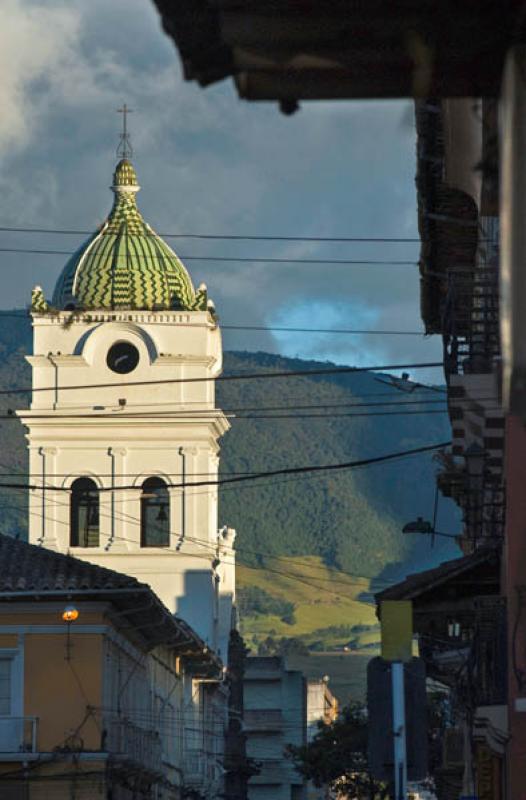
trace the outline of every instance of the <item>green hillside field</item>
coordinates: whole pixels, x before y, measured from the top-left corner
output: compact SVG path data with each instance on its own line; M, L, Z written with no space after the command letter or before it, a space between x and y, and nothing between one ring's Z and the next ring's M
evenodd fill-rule
M274 561L269 568L255 568L239 565L237 569L237 587L240 592L247 586L258 586L271 595L285 599L293 603L296 623L288 624L275 615L258 615L241 618L242 629L247 641L259 641L270 634L279 637L301 637L306 643L315 639L317 633L330 627L345 626L376 626L377 621L373 605L358 598L369 591L371 579L350 576L324 565L320 558L303 556L301 560L290 557ZM318 637L328 646L343 646L349 637L319 633Z
M240 594L248 587L257 586L270 596L293 604L295 622L289 625L276 615L258 614L241 617L241 630L247 645L254 654L269 637L278 642L298 638L305 647L305 651L289 651L286 656L287 666L292 669L301 669L308 678L319 679L328 674L331 688L343 705L351 699L362 700L365 693L366 665L370 657L378 653L380 635L374 604L360 599L370 591L370 579L350 576L342 572L326 567L319 557L303 557L299 559L290 557L272 561L271 568L252 568L241 565L237 567L237 587ZM351 640L353 650L347 647Z

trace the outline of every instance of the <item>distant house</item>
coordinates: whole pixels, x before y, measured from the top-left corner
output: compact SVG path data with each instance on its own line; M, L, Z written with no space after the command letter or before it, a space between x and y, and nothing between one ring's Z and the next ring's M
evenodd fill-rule
M219 761L223 744L223 708L216 709L213 690L223 679L222 664L189 625L171 614L148 587L132 577L0 535L0 797L4 800L33 800L38 798L108 800L176 799L214 796L214 786L223 779Z
M338 701L329 688L328 683L328 677L317 680L313 679L307 681L307 707L306 711L307 731L307 737L308 741L312 740L318 731L318 723L322 722L323 724L328 725L336 720L338 713Z
M284 754L287 744L302 745L306 739L306 683L302 672L286 669L284 660L276 656L247 658L244 679L244 722L247 739L247 756L259 766L261 772L250 779L248 787L248 800L304 800L306 796L306 785L301 775L297 772L292 763Z

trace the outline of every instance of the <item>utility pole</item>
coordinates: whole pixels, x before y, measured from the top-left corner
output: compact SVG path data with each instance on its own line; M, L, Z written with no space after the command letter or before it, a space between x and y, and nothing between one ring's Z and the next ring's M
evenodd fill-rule
M396 800L406 800L407 792L407 762L406 739L405 701L404 678L404 661L392 661L391 666L393 721L394 778Z

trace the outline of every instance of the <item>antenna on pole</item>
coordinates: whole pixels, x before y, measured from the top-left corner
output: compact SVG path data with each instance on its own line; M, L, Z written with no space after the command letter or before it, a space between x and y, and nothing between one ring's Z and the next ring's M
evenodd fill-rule
M118 158L124 159L128 159L132 157L133 153L130 136L127 129L127 115L133 112L133 109L129 109L125 102L122 107L116 110L123 115L123 126L118 147L116 152Z

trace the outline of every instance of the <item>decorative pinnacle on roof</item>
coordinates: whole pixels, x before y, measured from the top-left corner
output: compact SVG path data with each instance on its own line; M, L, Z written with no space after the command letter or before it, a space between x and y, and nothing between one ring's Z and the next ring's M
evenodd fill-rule
M117 113L122 113L123 117L123 130L120 136L120 142L117 151L117 157L121 159L130 159L133 155L133 149L131 145L131 141L130 136L127 130L127 117L128 113L132 113L134 109L129 109L125 102L122 108L117 109Z
M122 158L116 166L111 188L115 196L112 210L99 231L95 233L74 253L65 266L55 288L52 304L55 309L136 309L155 310L166 309L199 310L214 309L210 305L204 285L196 292L186 268L174 252L143 219L136 205L136 194L140 188L133 165L128 158ZM123 147L128 139L122 139Z

